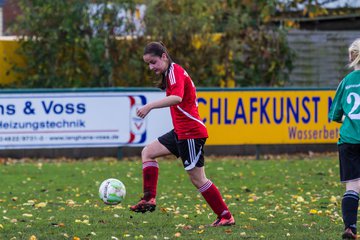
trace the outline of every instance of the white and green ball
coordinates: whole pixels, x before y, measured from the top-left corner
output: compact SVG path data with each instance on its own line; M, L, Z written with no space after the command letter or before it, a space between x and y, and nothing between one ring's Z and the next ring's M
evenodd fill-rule
M126 195L126 190L125 186L120 180L112 178L111 178L104 180L101 184L99 188L99 196L102 201L106 204L110 205L114 205L118 204L123 201Z

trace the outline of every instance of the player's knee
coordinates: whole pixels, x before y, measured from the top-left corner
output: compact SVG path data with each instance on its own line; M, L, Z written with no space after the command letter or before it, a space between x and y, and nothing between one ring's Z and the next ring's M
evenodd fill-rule
M192 183L195 187L199 188L205 184L208 180L205 178L197 176L194 176L190 175L190 179Z
M147 159L149 154L149 150L147 146L146 146L142 149L141 156L143 161Z
M350 191L354 191L358 193L360 192L360 180L355 181L346 183L346 190L348 191L352 190Z
M145 146L142 150L141 154L143 162L146 161L148 161L148 159L152 159L154 154L152 153L151 148L150 148L147 146Z
M351 190L357 192L359 195L360 190L360 186L354 186L354 187L349 190Z
M199 185L199 181L196 179L190 178L190 179L192 183L195 187L200 188L198 187Z

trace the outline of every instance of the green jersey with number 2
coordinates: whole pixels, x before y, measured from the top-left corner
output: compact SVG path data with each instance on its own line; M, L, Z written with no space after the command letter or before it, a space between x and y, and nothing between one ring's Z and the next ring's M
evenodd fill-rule
M334 121L343 123L340 129L340 138L337 144L345 143L356 144L360 144L360 70L358 70L350 73L341 81L338 87L329 112L329 118Z

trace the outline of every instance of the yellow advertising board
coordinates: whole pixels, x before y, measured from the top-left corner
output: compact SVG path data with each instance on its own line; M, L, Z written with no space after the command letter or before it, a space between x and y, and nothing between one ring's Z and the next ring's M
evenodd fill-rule
M261 90L253 89L240 89L220 91L218 89L213 91L203 90L198 90L198 101L200 114L207 127L209 134L208 145L230 145L253 144L293 144L326 143L336 143L339 137L339 132L340 124L332 122L328 119L328 112L333 98L335 94L335 90L330 90L272 89L265 89Z
M13 71L12 68L13 65L25 66L25 59L16 53L20 45L19 41L14 37L0 37L0 85L11 83L17 80L18 77L21 77L18 75L20 74Z

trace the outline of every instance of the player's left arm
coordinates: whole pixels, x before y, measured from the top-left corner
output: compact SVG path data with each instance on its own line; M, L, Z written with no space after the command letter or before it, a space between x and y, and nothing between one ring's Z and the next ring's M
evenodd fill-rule
M142 118L146 117L146 116L152 109L168 107L174 105L178 104L182 102L182 98L178 96L174 95L170 95L162 99L152 102L149 103L138 109L137 110L137 115Z

